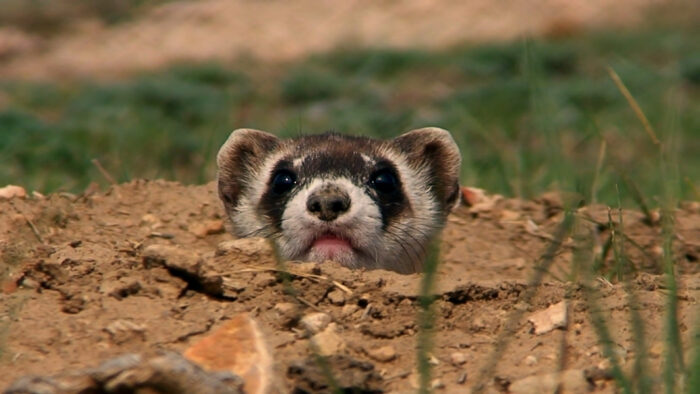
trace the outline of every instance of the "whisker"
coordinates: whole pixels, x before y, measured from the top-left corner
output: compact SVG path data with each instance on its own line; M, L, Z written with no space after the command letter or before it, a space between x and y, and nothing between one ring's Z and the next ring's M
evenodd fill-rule
M408 250L405 245L405 241L404 243L401 238L392 233L388 233L393 236L392 240L401 247L409 262L413 262L414 258ZM415 255L416 251L414 250L413 250L415 258L419 258L419 256Z
M410 230L415 231L421 234L425 239L421 242L406 229L402 227L397 227L398 230L402 231L402 233L409 237L421 248L421 252L424 254L426 251L426 241L430 239L425 233L415 228L411 228Z
M397 234L387 229L387 234L390 235L392 240L396 243L404 250L405 254L412 266L415 266L421 259L421 255L420 251L416 248L414 244L408 242L399 234ZM397 230L401 230L400 228L396 228Z
M267 224L248 233L243 234L238 237L241 238L245 238L261 236L265 238L269 237L274 234L279 232L274 226L273 224ZM273 231L267 234L264 234L264 232L270 232L268 231Z

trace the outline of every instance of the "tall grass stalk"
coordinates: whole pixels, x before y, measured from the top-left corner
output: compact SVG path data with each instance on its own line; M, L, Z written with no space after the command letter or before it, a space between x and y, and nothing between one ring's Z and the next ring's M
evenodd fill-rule
M636 392L643 394L652 393L652 380L648 373L649 373L647 362L648 356L643 319L640 314L640 304L632 284L632 276L630 269L634 268L631 263L627 258L626 247L626 239L624 236L618 237L616 233L624 234L624 224L621 203L618 190L618 206L617 210L618 218L618 231L615 231L615 227L611 228L614 256L617 266L623 267L624 271L622 281L627 298L630 315L635 355L633 382L635 386ZM612 223L612 219L609 212L610 223Z
M689 394L700 392L700 313L696 316L697 325L695 325L696 329L691 340L692 341L693 357L688 366L688 378L685 392ZM700 312L700 307L699 305L698 310Z
M594 277L597 271L596 267L602 264L598 262L606 259L602 256L595 257L593 252L595 235L594 230L589 227L578 225L576 235L576 244L573 257L573 264L579 267L578 271L583 272L583 280L582 287L584 294L585 300L593 327L603 351L603 356L611 363L611 372L617 386L623 393L628 394L633 393L632 385L623 372L614 348L616 344L613 340L600 303L600 294ZM611 236L610 241L610 250L615 248ZM601 254L608 253L605 249Z
M663 375L666 392L670 394L676 392L676 375L679 370L683 372L684 368L683 351L680 336L678 316L678 289L673 258L673 240L674 236L671 212L664 210L662 216L663 258L665 273L665 284L668 291L665 328L666 332L666 347L664 357L664 368Z
M598 153L594 175L591 187L591 191L590 200L591 204L597 204L597 197L598 185L602 170L603 165L605 160L607 144L605 140L601 138L601 141Z
M663 251L662 259L667 291L667 305L665 319L665 346L663 369L663 379L665 391L670 394L677 392L679 385L678 379L680 373L682 384L687 376L685 366L678 314L678 286L673 255L673 241L675 237L674 214L677 203L677 189L679 177L676 153L671 155L671 150L674 146L673 133L669 134L668 140L664 144L659 140L651 124L641 108L615 71L609 67L608 72L616 85L627 101L653 143L658 148L658 163L663 182L663 196L661 216ZM645 212L650 220L651 219L643 197L636 187L632 187L632 192L636 195L635 200ZM676 127L670 127L671 132L675 131ZM669 112L676 114L672 108Z
M436 317L434 309L434 302L435 298L434 291L437 273L439 265L439 249L440 241L438 236L428 247L428 254L425 261L418 302L420 308L418 318L418 325L419 327L417 349L416 353L417 357L417 365L419 376L419 392L422 394L430 392L431 374L430 354L433 343L433 334Z
M637 101L627 88L619 76L612 67L608 66L607 70L611 78L619 90L623 95L639 120L642 124L646 132L654 144L661 147L661 143L657 137L649 121L639 105Z

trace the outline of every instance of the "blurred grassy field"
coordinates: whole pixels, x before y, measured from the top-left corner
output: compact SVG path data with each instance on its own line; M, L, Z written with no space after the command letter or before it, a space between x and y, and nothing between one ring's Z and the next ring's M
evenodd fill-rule
M116 82L71 82L35 83L0 80L0 184L16 183L40 192L79 191L92 181L106 183L91 160L96 158L119 182L142 177L175 179L189 184L213 180L215 152L233 128L255 127L286 136L330 130L388 138L415 127L435 125L452 131L464 154L463 183L511 196L532 197L548 190L575 191L592 200L616 205L619 185L624 205L631 204L634 194L623 189L638 189L653 205L669 178L676 198L696 199L700 172L700 26L691 26L681 29L650 28L620 32L600 32L566 38L463 47L441 52L390 49L341 49L292 64L262 64L244 60L232 67L213 64L186 64ZM663 145L664 157L662 166L659 151L608 74L607 65L615 70L642 108Z

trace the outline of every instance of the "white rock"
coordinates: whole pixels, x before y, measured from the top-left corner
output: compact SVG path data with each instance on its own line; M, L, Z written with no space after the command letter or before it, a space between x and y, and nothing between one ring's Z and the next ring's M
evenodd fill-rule
M530 316L528 320L533 324L535 334L540 335L551 331L557 328L566 327L567 323L567 304L564 300L558 303L550 306L547 309L539 311Z
M440 364L440 361L434 355L430 354L428 354L428 362L432 365L436 366Z
M430 385L431 387L431 389L441 389L445 388L445 384L444 383L441 379L437 378L432 380Z
M316 334L320 332L325 330L331 321L331 317L327 314L319 312L316 312L305 315L300 321L300 326L312 334Z

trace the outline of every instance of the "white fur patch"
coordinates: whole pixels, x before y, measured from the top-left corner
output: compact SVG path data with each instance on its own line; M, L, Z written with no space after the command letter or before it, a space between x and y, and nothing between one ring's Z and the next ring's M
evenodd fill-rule
M335 259L346 265L355 267L366 266L377 266L376 258L378 246L376 239L382 235L382 218L379 209L369 196L359 187L346 178L340 178L318 178L306 185L288 202L282 217L282 236L276 240L279 251L283 258L294 260L317 260L319 256L315 256L310 247L314 240L320 236L330 232L340 236L350 241L356 252L346 256L340 256ZM335 220L329 222L321 220L309 212L306 207L308 198L316 191L329 184L338 187L347 193L350 199L350 208Z

